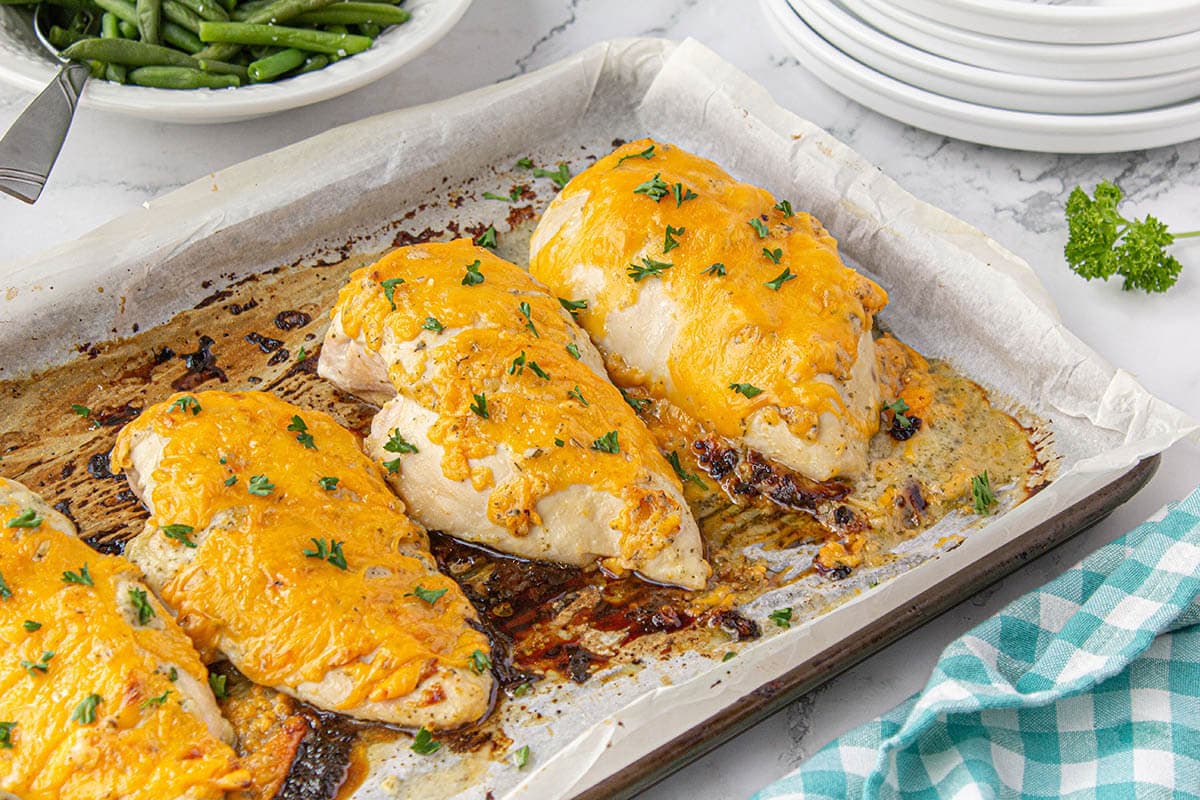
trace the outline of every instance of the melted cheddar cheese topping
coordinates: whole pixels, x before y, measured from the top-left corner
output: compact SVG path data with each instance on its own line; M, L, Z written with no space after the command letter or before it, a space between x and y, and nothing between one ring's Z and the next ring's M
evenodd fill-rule
M120 433L111 461L116 469L129 469L134 435L148 432L161 436L163 452L149 484L152 515L146 535L164 536L161 526L186 525L198 534L213 527L160 592L203 653L211 653L230 642L237 652L234 663L252 682L286 688L322 680L335 668L350 679L341 709L408 696L440 666L467 668L473 651L489 652L487 637L467 624L477 616L456 583L435 570L425 533L405 516L403 504L388 489L377 466L361 452L357 437L323 413L296 407L263 392L201 392L194 396L195 405L180 405L183 394L147 409ZM417 588L445 593L432 604L413 594ZM340 542L346 568L335 563L334 542ZM337 478L334 488L323 488L321 478ZM169 546L188 547L176 539Z
M194 649L164 609L146 593L154 615L143 624L131 610L130 590L145 591L138 568L121 558L98 554L67 530L58 530L50 513L35 527L13 527L10 523L27 510L15 502L0 502L0 569L7 595L0 599L0 721L12 723L7 746L0 748L0 789L24 800L75 800L119 797L131 800L169 798L218 799L248 783L249 774L239 767L233 749L211 734L179 686L185 680L207 692L207 674ZM92 722L75 710L91 695L98 695ZM66 572L92 583L68 583Z
M463 239L402 248L351 275L334 308L345 332L375 352L387 351L388 344L421 341L408 357L388 359L390 377L397 391L439 415L428 436L443 448L442 473L452 481L471 480L477 490L493 486L488 503L488 519L519 537L541 522L535 507L539 499L573 485L585 485L622 499L623 511L609 524L620 533L621 559L612 566L632 570L661 551L680 530L682 509L674 497L651 483L682 488L651 436L617 389L570 350L590 346L554 297L520 268ZM474 462L505 448L517 464L512 477L497 485L491 470ZM426 321L433 318L443 329L430 332ZM468 277L468 265L481 276L483 280ZM486 397L486 417L482 413L478 397Z
M766 190L734 180L714 163L673 146L645 139L622 146L571 180L546 213L565 208L563 224L540 243L536 232L530 272L553 288L588 283L589 308L579 314L579 321L597 343L605 341L613 313L631 309L647 289L663 290L673 300L675 333L667 361L667 375L647 375L615 365L617 381L643 385L727 437L744 436L750 416L766 408L769 422L783 421L799 438L815 438L821 414L830 412L846 420L866 438L878 428L878 408L847 409L836 384L848 380L862 334L871 329L873 314L887 303L886 293L872 281L843 265L835 241L813 216L783 207ZM748 384L762 392L749 397L730 388L732 384Z

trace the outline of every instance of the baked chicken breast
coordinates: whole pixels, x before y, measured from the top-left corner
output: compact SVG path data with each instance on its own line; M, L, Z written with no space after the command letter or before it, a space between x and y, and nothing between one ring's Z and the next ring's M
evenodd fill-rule
M18 482L0 478L0 735L0 795L25 800L98 800L118 797L127 800L216 800L249 784L249 774L241 768L229 744L233 732L221 716L207 681L207 672L188 639L147 588L138 569L123 558L99 554L77 538L73 524Z
M425 526L520 557L578 565L600 564L614 573L633 571L653 581L693 588L703 587L709 575L697 526L684 500L681 484L643 423L607 377L601 358L561 302L520 268L465 240L404 247L352 275L340 294L321 353L319 373L343 388L382 405L366 444L414 515Z
M778 201L765 190L734 180L715 164L674 146L645 139L622 146L571 180L546 210L531 240L531 273L561 296L589 302L577 318L607 359L616 382L644 386L710 428L814 480L856 475L866 469L868 441L879 427L880 401L871 329L873 316L888 300L880 286L841 263L834 240L814 218Z
M125 549L208 661L222 655L251 680L323 708L358 718L415 727L452 728L478 720L489 708L492 685L488 639L477 629L477 614L454 581L437 572L424 531L406 517L403 505L384 483L379 467L361 452L358 438L325 414L295 406L262 392L180 394L149 408L120 432L111 460L152 514L143 530Z

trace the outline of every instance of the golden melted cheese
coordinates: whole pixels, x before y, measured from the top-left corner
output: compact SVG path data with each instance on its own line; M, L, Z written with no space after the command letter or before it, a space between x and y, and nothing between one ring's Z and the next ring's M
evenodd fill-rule
M201 412L171 407L183 394L149 408L120 432L113 454L114 469L129 469L134 434L150 432L163 438L163 453L150 484L151 528L182 523L199 532L215 523L216 527L160 592L202 652L212 653L222 639L236 644L235 666L252 681L269 686L290 687L321 680L337 668L352 680L341 708L405 697L440 665L465 669L474 650L490 651L486 637L466 624L476 615L456 583L435 571L424 532L405 516L403 505L388 489L377 466L360 451L357 437L323 413L299 408L261 392L229 393L196 393ZM342 541L347 570L303 552L316 550L312 539ZM304 421L316 449L299 442L300 432L287 430L296 414ZM248 491L254 476L263 475L275 488L261 497ZM411 594L417 586L446 593L432 605ZM318 482L321 477L337 477L337 488L327 491Z
M340 294L334 312L346 333L377 353L389 342L409 342L426 332L426 319L433 318L444 327L413 359L394 359L388 368L396 390L439 415L428 436L443 448L442 472L451 481L471 480L478 490L494 485L491 470L472 463L505 448L518 465L512 477L490 491L488 519L519 537L541 522L534 507L540 498L574 485L585 485L620 498L625 508L611 525L620 532L621 559L614 567L632 569L653 557L679 532L683 510L667 492L650 486L651 478L680 489L679 482L645 427L614 386L567 350L568 345L587 342L564 314L557 300L520 268L463 239L402 248L352 275ZM596 443L615 431L619 453L598 450ZM483 282L464 285L468 265L478 262ZM487 418L471 410L477 395L486 396ZM404 280L392 285L392 302L385 296L384 281Z
M668 359L669 380L618 369L616 379L640 383L727 437L742 436L753 413L771 408L799 438L815 438L821 413L831 412L846 420L866 438L878 428L877 408L846 409L836 383L846 381L856 360L860 334L871 329L873 314L887 303L886 293L872 281L845 266L837 256L836 242L812 216L799 212L786 216L767 191L735 180L712 162L672 146L645 139L622 146L571 180L546 214L565 204L572 216L532 254L530 272L553 288L571 286L578 272L597 273L599 290L587 297L590 306L578 319L595 341L604 342L611 314L634 306L645 288L659 281L673 302L677 330ZM637 283L626 273L630 265L642 266L644 257L671 266ZM634 190L657 179L668 191L660 199ZM750 399L729 389L744 382L763 391ZM666 227L672 226L677 246L666 249ZM767 285L788 270L777 291ZM725 274L705 273L715 264L722 264ZM762 237L751 222L760 222L767 235ZM637 156L653 144L650 158Z
M182 694L168 676L172 666L206 688L207 674L191 644L158 603L148 598L157 615L146 625L132 625L124 614L131 582L141 585L140 571L126 560L97 553L68 531L55 529L48 518L35 528L17 528L6 524L26 510L13 502L0 502L0 572L12 595L0 601L0 721L16 723L10 733L11 748L0 748L0 789L26 800L77 800L121 797L128 800L172 798L223 799L226 791L244 787L249 780L230 747L211 735L203 720L181 706ZM71 720L77 705L92 693L101 696L91 724ZM93 585L65 583L64 572L80 575L85 564ZM45 671L22 667L22 662L46 665ZM42 626L30 632L23 625L27 619ZM165 702L150 702L165 695Z

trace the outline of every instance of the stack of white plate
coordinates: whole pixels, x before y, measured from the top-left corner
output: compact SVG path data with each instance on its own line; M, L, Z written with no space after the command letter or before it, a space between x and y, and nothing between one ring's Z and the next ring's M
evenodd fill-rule
M1159 146L1200 138L1200 0L762 0L770 18L803 65L836 90L873 109L908 124L953 137L1007 148L1070 153L1123 151Z

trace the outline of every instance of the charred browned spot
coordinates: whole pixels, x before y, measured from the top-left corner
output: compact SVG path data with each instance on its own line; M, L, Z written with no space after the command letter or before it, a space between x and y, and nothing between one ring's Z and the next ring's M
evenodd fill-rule
M108 426L123 425L140 415L142 409L126 403L110 409L94 410L89 418L100 426Z
M427 227L419 233L414 233L406 230L402 230L396 233L392 242L392 247L400 247L440 240L444 235L445 231L441 230L437 230Z
M290 360L290 352L286 349L280 349L272 355L270 359L266 362L269 366L273 366L284 363Z
M752 640L760 637L761 631L758 623L744 616L736 610L718 610L709 614L704 618L705 624L718 627L736 641Z
M290 331L307 325L311 320L311 316L304 312L296 310L287 310L279 313L274 319L275 326L281 330L286 331Z
M222 383L228 382L228 377L224 370L217 366L217 356L212 351L213 339L206 335L202 335L199 340L197 352L180 355L184 361L187 372L181 377L172 382L172 387L179 391L190 391L201 384L213 379L217 379Z
M110 465L111 451L104 452L95 454L89 458L87 465L87 471L93 478L102 479L119 479L121 476L115 475L111 472Z
M516 228L533 219L536 215L536 211L532 205L525 205L511 208L505 220L510 228Z
M851 487L847 483L835 480L816 482L766 459L755 451L741 451L714 437L696 440L692 446L698 462L708 475L718 482L731 497L763 497L786 509L812 511L822 504L843 499L850 493Z
M228 312L235 316L239 315L244 312L252 309L258 306L258 301L252 297L250 300L244 303L232 303L225 307Z
M272 353L280 349L284 344L282 340L267 337L252 331L244 337L245 341L255 345L264 353Z

